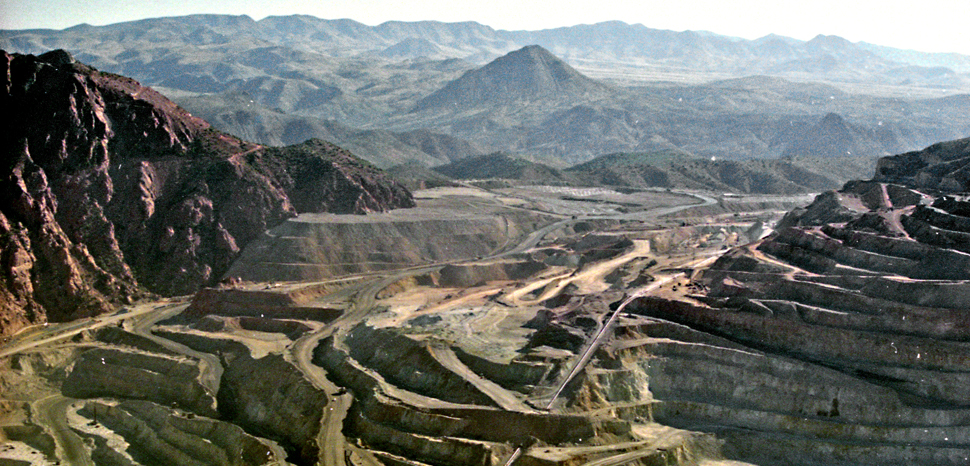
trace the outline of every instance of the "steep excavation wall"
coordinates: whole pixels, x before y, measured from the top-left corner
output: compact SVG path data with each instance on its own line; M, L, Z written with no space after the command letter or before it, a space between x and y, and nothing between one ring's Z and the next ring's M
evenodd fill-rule
M147 400L166 405L176 406L202 415L215 416L215 397L205 389L199 380L201 372L197 361L169 356L103 348L87 350L76 360L62 388L64 395L76 398L112 397Z
M225 367L218 397L220 413L227 419L251 432L277 441L296 457L296 464L315 464L321 447L316 442L322 416L328 404L327 394L314 387L296 367L278 355L271 355L255 360L244 349L225 356Z
M366 366L377 368L384 378L396 385L420 393L431 395L436 398L452 402L496 406L490 397L478 390L459 375L445 368L434 356L434 343L429 341L419 341L389 330L377 329L362 325L357 327L347 335L346 343L350 349L349 355Z
M153 403L142 401L125 401L117 404L109 404L98 402L88 402L79 412L96 422L102 424L124 438L130 445L127 452L133 459L146 466L175 464L187 466L237 466L263 464L274 459L270 448L235 425L203 417L188 417L176 415L171 411ZM92 456L106 462L107 451L95 451Z
M312 281L336 276L399 268L426 263L466 259L487 255L534 230L543 219L523 211L504 210L483 214L447 209L419 208L404 211L369 214L365 216L303 215L287 221L247 247L226 275L253 281Z
M276 291L223 288L208 288L200 291L194 296L190 305L183 314L187 317L202 317L208 315L233 316L267 317L312 320L323 322L328 322L340 316L342 311L335 309L323 307L301 306L305 297L300 295L295 296L285 291Z
M545 264L529 259L517 261L513 260L507 260L499 262L446 265L439 272L439 285L444 287L465 288L473 287L490 281L523 279L533 275L546 268Z
M218 355L224 368L219 384L219 390L213 402L218 401L218 412L212 411L206 415L240 427L250 434L270 439L279 443L287 452L289 461L296 464L315 464L319 453L316 437L320 429L320 419L328 404L327 395L312 384L298 368L278 355L272 354L259 359L254 359L245 345L236 341L220 338L215 334L206 334L175 331L156 330L155 334L184 345L196 351ZM163 405L170 405L163 398L149 398ZM85 378L78 377L77 384L83 386ZM179 390L178 386L172 385L171 390ZM118 393L110 396L123 396ZM93 357L100 357L96 352Z
M762 464L964 464L970 456L970 322L970 255L962 251L970 224L968 204L951 198L937 198L929 207L928 196L899 186L868 182L847 185L843 192L821 196L816 203L785 219L789 226L763 240L728 252L702 275L699 286L680 294L637 298L627 309L648 322L622 329L612 353L624 369L615 376L644 378L655 401L649 414L669 425L711 431L727 442L723 451L731 457ZM838 203L845 217L827 225L811 225L833 210L833 203Z
M440 381L442 388L458 378L428 355L395 365L374 357L376 353L398 354L399 338L409 338L402 335L394 337L393 330L376 331L362 327L356 331L355 339L367 338L373 340L367 344L350 341L350 347L360 345L368 347L360 350L346 349L331 338L324 339L314 352L314 363L324 367L335 382L350 389L357 400L348 416L345 434L362 439L369 448L392 453L429 464L454 465L502 464L494 458L508 458L509 445L521 445L533 437L550 444L576 443L603 435L609 438L627 438L631 428L626 422L592 416L502 409L475 403L459 403L440 398L443 392L433 386L406 381L405 387L394 386L400 379L399 366L407 366L409 370L431 373L426 378ZM423 352L420 342L405 343L412 351Z

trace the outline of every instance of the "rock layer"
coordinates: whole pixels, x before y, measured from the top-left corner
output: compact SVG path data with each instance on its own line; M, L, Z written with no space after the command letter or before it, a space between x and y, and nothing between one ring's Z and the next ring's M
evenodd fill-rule
M273 460L272 451L258 439L247 434L237 426L209 418L180 416L158 405L144 401L126 401L112 405L92 401L87 403L80 413L91 418L94 423L100 423L122 436L132 445L127 452L134 459L143 464L219 465L224 466L259 464L266 464ZM96 440L97 447L92 456L99 464L112 462L105 457L119 455Z
M903 186L874 182L852 182L838 192L822 194L811 206L789 214L776 234L724 254L685 294L638 298L627 308L649 319L627 330L614 347L614 356L648 380L651 394L661 401L651 411L658 421L675 426L711 431L727 441L724 453L750 462L778 464L962 464L970 454L970 364L970 325L965 312L970 302L970 254L966 252L970 230L970 203L954 197L933 197Z

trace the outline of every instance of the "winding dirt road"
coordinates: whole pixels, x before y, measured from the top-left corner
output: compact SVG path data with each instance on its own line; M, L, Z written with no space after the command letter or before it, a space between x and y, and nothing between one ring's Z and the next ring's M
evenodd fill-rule
M71 429L67 421L66 412L76 400L58 395L54 395L38 400L32 404L34 411L37 415L36 421L47 428L54 439L56 446L56 456L62 460L65 464L81 466L94 466L90 452L85 446L83 439Z
M375 458L348 444L342 433L344 419L353 401L353 396L330 382L324 369L312 363L312 353L322 339L332 336L338 337L375 311L378 293L393 282L439 269L447 263L437 263L377 274L340 291L348 294L350 305L343 315L317 330L305 334L291 344L284 356L298 367L312 384L329 395L324 410L317 442L320 447L320 463L326 466L344 466L348 464L379 466ZM0 357L5 357L28 350L65 341L84 331L121 323L126 329L186 356L202 361L201 384L214 394L218 392L223 369L219 358L213 354L196 351L186 346L153 334L151 330L158 322L183 312L188 303L167 302L138 305L106 316L70 323L49 326L10 342L0 349ZM701 202L627 213L599 214L566 218L539 228L518 241L513 240L486 259L498 259L526 251L537 246L551 232L584 221L606 219L645 221L694 207L715 204L716 199L695 193L682 193L693 197ZM66 464L93 465L89 452L81 438L68 427L66 412L74 400L60 396L52 396L35 401L34 406L40 424L48 428L55 440L58 457ZM434 348L434 354L444 366L464 376L492 398L503 409L529 412L534 410L503 388L476 375L465 366L449 348ZM609 332L617 316L630 300L676 278L671 276L632 295L617 309L584 351L549 403L550 408L568 383L580 372Z

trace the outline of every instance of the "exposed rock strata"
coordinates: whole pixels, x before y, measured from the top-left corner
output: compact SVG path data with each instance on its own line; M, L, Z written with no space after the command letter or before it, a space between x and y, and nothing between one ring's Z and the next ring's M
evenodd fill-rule
M245 316L251 317L268 315L277 318L289 318L306 319L324 322L332 320L340 315L341 311L335 309L320 307L304 306L304 300L290 293L258 290L252 290L228 288L207 288L196 293L185 315L195 317L210 315Z
M535 274L546 268L545 264L532 260L525 260L521 261L507 261L476 264L467 264L447 265L440 270L439 284L446 287L463 288L472 287L489 281L506 280L517 280L526 278Z
M313 281L338 276L384 270L391 270L419 264L471 259L491 254L514 239L533 231L544 219L529 212L504 210L480 214L463 211L420 207L406 211L377 214L364 217L345 217L309 214L288 220L248 246L228 271L228 275L252 281Z
M80 398L114 397L147 400L174 406L203 415L215 416L215 395L207 392L199 380L201 372L196 361L145 353L127 352L110 349L94 349L85 352L74 362L73 367L62 388L65 395Z
M624 367L649 381L650 394L660 401L650 411L657 420L674 426L712 431L727 442L725 453L746 461L786 464L962 464L970 454L970 345L970 324L965 311L970 305L970 257L967 246L970 230L970 204L954 197L934 198L908 187L877 182L852 182L840 191L823 194L811 206L789 214L776 234L724 254L687 293L677 297L641 297L627 308L647 318L645 323L625 327L611 354Z
M238 351L228 355L219 394L219 410L225 418L253 432L278 441L289 451L293 452L297 464L315 464L321 446L316 441L322 415L328 404L327 395L308 381L298 369L278 355L271 355L255 360L246 351Z
M350 350L366 359L362 362L328 338L314 352L314 362L324 367L336 382L351 389L360 402L355 404L356 413L347 416L354 421L346 435L358 436L374 448L387 451L430 464L482 464L483 459L493 455L500 457L508 454L507 444L520 445L534 438L550 444L577 443L602 435L622 437L630 434L629 423L602 417L501 409L477 404L447 402L425 396L442 394L442 390L400 379L399 370L432 370L424 379L441 381L444 386L458 375L427 357L425 361L415 361L404 367L372 356L378 352L390 353L393 340L373 338L369 343L370 349ZM393 335L394 330L382 330L383 334ZM421 346L411 342L410 347Z
M101 313L116 304L145 294L144 289L163 294L186 294L220 278L245 245L276 224L301 212L364 213L414 205L407 190L347 152L319 140L285 148L267 148L220 133L152 90L124 77L101 72L79 63L63 50L38 56L0 53L3 91L0 95L4 130L0 138L0 249L4 286L0 288L0 333L9 333L30 323L67 320Z
M87 402L80 412L122 436L130 445L127 451L131 458L145 465L161 465L165 464L239 466L245 465L266 464L275 459L271 450L258 439L247 434L238 426L208 418L179 416L156 404L144 401L127 401L116 404L108 404L97 402ZM96 450L104 456L113 451L105 447Z

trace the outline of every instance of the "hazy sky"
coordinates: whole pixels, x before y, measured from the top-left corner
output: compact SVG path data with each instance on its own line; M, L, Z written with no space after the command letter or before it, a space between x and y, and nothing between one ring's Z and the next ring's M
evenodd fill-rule
M927 0L909 1L887 0L719 0L601 0L589 1L567 0L416 0L406 1L384 0L210 0L187 2L168 0L143 1L139 0L0 0L0 29L52 28L59 29L82 23L101 25L143 18L201 13L246 14L257 20L269 15L307 14L327 19L350 18L372 26L390 20L414 21L419 20L461 21L472 20L500 29L541 29L614 20L640 24L653 28L677 30L703 30L751 39L771 33L807 40L819 34L835 34L850 40L932 52L956 52L970 55L970 0Z

